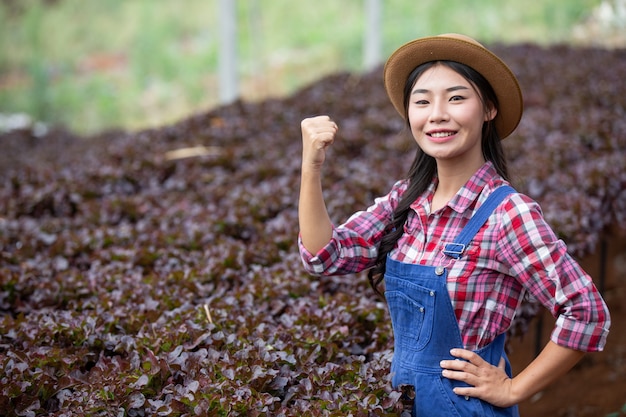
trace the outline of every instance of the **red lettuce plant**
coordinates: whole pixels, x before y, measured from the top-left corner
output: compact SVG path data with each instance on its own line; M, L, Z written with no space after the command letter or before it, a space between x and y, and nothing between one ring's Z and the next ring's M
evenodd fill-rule
M338 74L319 81L289 98L253 103L240 102L189 118L171 126L137 132L110 131L92 138L80 138L58 128L39 138L26 129L1 135L0 230L0 409L10 416L129 415L248 415L307 416L330 415L395 415L399 394L391 390L388 375L393 339L384 301L373 295L363 276L315 278L303 273L296 247L300 144L299 125L301 118L320 113L330 114L340 125L339 139L332 149L324 179L331 213L338 223L385 192L408 168L414 147L383 92L380 69L366 75ZM622 232L626 217L625 123L626 96L621 78L626 71L624 51L583 50L558 47L547 49L521 45L498 50L520 76L526 95L526 115L515 135L505 141L518 189L538 199L551 223L577 256L590 252L609 227ZM203 146L203 155L171 160L171 150ZM521 333L533 312L532 308L520 323Z

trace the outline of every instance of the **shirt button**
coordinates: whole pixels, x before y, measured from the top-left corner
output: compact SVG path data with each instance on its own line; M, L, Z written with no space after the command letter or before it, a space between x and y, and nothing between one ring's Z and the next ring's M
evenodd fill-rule
M434 291L430 291L430 296L433 297L435 295Z
M469 401L470 397L468 396L466 396L464 397L466 401Z
M440 266L437 266L435 270L435 274L439 276L443 275L444 271L444 267Z
M424 307L420 307L420 309L419 309L422 314L424 311Z

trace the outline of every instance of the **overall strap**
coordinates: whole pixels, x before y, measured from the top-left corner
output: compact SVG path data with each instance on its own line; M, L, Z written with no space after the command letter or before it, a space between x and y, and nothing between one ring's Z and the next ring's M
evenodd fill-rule
M447 243L443 251L445 255L458 259L462 257L465 250L476 234L484 224L495 209L503 200L508 195L517 192L512 187L505 185L499 187L493 191L475 213L467 224L459 234L453 243Z

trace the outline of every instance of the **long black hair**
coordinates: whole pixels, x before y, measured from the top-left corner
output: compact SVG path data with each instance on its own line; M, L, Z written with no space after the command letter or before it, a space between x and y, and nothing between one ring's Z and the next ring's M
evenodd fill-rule
M397 242L404 232L404 226L411 210L410 205L421 195L425 192L437 174L437 168L435 159L425 153L417 146L416 154L407 176L409 184L392 216L392 221L380 243L375 266L368 271L368 278L371 286L377 293L382 294L379 288L384 276L387 256L394 248ZM425 63L415 68L410 74L405 84L404 93L404 99L405 119L409 128L408 115L408 108L411 92L415 83L424 72L436 65L440 64L450 68L468 80L479 92L485 111L491 108L499 109L497 97L488 81L479 73L467 65L451 61L435 61ZM483 124L481 144L483 157L492 163L497 171L506 181L509 177L506 160L499 135L495 127L494 121L492 118Z

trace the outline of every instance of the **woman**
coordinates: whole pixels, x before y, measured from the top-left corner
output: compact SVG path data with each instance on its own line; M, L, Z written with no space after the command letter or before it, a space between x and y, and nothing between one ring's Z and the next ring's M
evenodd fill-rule
M405 120L417 144L417 154L406 179L397 182L386 196L377 199L369 209L356 213L342 225L335 228L328 215L322 194L321 169L339 127L327 116L318 116L302 121L303 153L299 207L300 251L306 269L313 274L347 274L369 269L369 278L376 290L383 280L394 332L394 357L391 370L393 386L415 386L414 416L518 416L517 404L541 390L571 369L586 352L603 350L610 325L609 312L591 279L568 254L565 245L547 225L536 202L510 188L501 141L512 133L522 117L523 101L519 83L506 64L476 41L463 35L449 34L414 40L395 50L384 67L384 84L392 104ZM529 294L554 313L556 323L549 342L533 362L513 378L504 350L504 337L524 297Z

